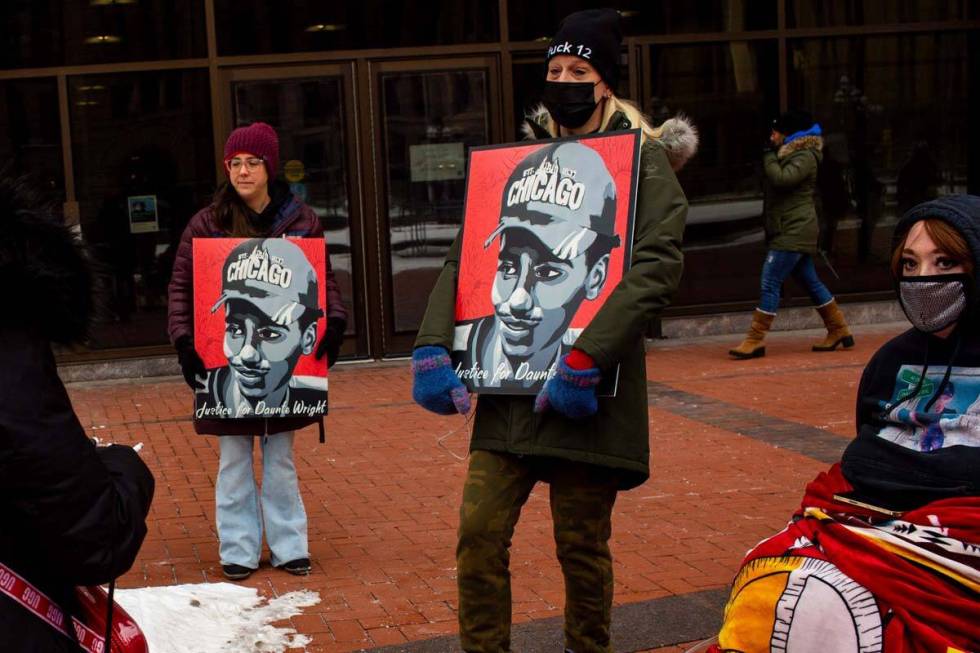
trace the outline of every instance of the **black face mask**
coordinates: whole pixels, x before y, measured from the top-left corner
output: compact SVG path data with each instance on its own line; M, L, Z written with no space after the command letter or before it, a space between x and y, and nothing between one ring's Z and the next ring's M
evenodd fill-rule
M594 96L594 87L599 83L583 82L562 82L546 81L542 98L544 106L559 125L568 129L575 129L584 125L592 115L597 105Z

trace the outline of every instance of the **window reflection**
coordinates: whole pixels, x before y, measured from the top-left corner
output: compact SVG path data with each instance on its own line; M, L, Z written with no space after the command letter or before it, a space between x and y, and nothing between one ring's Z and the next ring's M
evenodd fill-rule
M387 157L387 200L395 331L401 332L417 330L424 312L427 298L442 267L444 257L462 222L465 191L465 165L468 148L489 143L487 107L487 73L482 70L457 72L395 73L382 75L385 150Z
M219 55L250 55L266 53L281 53L493 42L499 39L498 3L482 0L436 0L424 3L410 2L406 0L371 0L356 2L325 2L321 0L290 0L286 3L263 0L215 0L216 23Z
M205 32L204 0L141 0L137 2L94 0L67 2L60 0L33 0L0 3L0 24L6 26L0 32L0 68L36 67L204 57L207 53Z
M789 0L787 7L787 26L792 27L822 27L956 20L967 17L965 14L967 6L974 4L968 0L891 0L884 2L877 0Z
M917 35L803 40L790 43L790 102L811 111L824 126L825 158L820 186L822 205L822 244L841 272L840 284L846 292L891 288L884 264L890 256L892 230L897 217L910 206L941 194L966 192L971 124L968 115L968 60L966 35L953 33Z
M776 0L701 0L694 2L687 0L622 0L615 5L621 14L624 35L730 32L776 28ZM585 0L544 0L532 3L521 0L508 2L509 38L514 41L549 40L562 18L575 11L606 6Z
M195 70L73 77L68 80L76 193L79 201L82 234L102 266L108 282L106 320L96 327L90 345L95 348L166 344L166 291L179 238L190 216L208 201L214 189L213 143L207 70Z
M64 198L64 183L61 136L59 117L57 84L54 78L26 80L11 80L0 83L0 160L10 165L9 175L26 175L45 193L46 198L60 205Z
M688 115L700 131L699 154L679 173L679 179L691 205L685 232L685 272L674 305L747 300L758 295L758 275L765 249L762 214L761 155L771 120L778 112L777 47L775 41L753 41L685 46L651 46L650 86L652 93L644 107L656 125L680 111Z

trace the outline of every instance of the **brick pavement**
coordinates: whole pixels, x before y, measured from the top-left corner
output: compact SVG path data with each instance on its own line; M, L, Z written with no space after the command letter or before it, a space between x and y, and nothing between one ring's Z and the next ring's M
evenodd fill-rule
M631 650L679 651L709 633L725 588L747 548L783 526L806 484L842 448L853 431L853 397L861 370L872 351L902 328L901 324L858 328L856 349L820 355L807 350L817 332L773 333L765 359L730 362L724 352L738 337L658 342L646 357L650 376L652 480L617 499L612 543L616 572L617 642ZM462 418L443 418L426 413L411 402L408 365L401 363L340 366L331 377L331 413L327 421L327 444L318 445L315 427L297 434L296 449L300 480L309 518L313 574L302 579L268 567L267 552L261 569L245 582L268 596L306 587L319 592L323 602L291 620L296 629L315 638L309 651L336 652L386 647L390 650L451 650L457 609L453 549L469 424ZM143 454L158 480L149 522L150 532L134 568L119 581L122 587L222 581L214 529L213 483L217 467L216 439L193 434L188 391L180 380L170 379L72 384L68 388L83 426L93 435L119 442L144 442ZM558 632L563 599L560 570L554 559L546 487L533 491L513 541L514 610L515 633ZM688 597L705 597L693 620L667 627L651 617L671 605L693 605ZM538 650L528 634L527 650Z

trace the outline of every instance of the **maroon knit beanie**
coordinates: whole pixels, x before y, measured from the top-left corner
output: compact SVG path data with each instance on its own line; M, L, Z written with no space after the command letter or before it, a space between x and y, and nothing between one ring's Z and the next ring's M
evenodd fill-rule
M224 147L224 161L226 162L239 153L249 153L264 160L270 182L276 175L279 163L279 145L277 133L270 125L262 122L255 122L250 125L238 128L232 131L227 140Z

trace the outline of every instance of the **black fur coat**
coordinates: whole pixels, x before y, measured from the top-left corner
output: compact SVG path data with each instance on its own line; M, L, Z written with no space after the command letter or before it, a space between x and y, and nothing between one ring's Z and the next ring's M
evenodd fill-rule
M50 342L73 342L83 338L92 310L92 275L79 245L68 231L17 184L0 179L0 299L4 304L0 315L0 561L40 589L70 614L74 605L73 586L106 583L131 567L146 533L145 519L153 493L153 477L136 452L128 446L95 447L79 422L58 374ZM0 592L0 640L3 651L77 651L79 647L17 602Z

